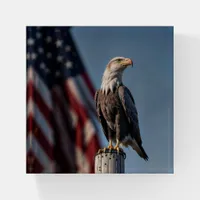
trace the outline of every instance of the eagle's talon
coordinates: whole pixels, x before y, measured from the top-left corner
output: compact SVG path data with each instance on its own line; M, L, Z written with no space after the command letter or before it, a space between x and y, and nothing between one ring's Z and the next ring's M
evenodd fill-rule
M114 147L114 149L117 150L117 151L118 155L120 152L124 152L123 149L118 146Z
M109 151L110 154L114 148L112 144L112 140L110 138L109 140L109 144L107 148Z
M113 145L110 145L106 148L110 150L114 149Z
M116 142L116 146L114 148L116 151L117 149L118 155L121 150L123 153L123 150L119 147L120 143L118 138L116 141L118 142Z
M118 147L113 148L118 151L117 152L119 155L120 149L119 147Z
M112 145L110 145L106 148L109 149L110 154L114 148Z
M110 149L114 149L115 148L111 145L110 145L106 148Z
M109 147L105 147L103 148L98 150L97 154L104 153L106 153L106 150L109 150L110 154L114 148L112 145L107 146Z

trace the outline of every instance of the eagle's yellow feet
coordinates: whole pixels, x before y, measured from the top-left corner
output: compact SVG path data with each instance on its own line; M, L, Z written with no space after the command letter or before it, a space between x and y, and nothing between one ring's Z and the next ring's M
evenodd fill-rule
M108 145L107 149L114 149L113 145Z
M116 139L116 146L114 148L116 151L117 149L118 155L120 151L123 152L123 149L119 147L120 143L118 139Z
M105 147L106 148L100 149L98 150L97 154L104 153L105 153L107 148Z
M106 148L110 150L110 152L115 148L111 145L110 145Z
M115 146L114 149L117 150L118 154L121 150L121 152L124 152L123 149L118 146Z
M111 151L110 152L115 149L114 148L112 145L109 145L109 146L102 149L99 149L97 153L99 154L100 153L105 153L107 149Z
M105 147L103 150L104 154L105 153L107 148Z

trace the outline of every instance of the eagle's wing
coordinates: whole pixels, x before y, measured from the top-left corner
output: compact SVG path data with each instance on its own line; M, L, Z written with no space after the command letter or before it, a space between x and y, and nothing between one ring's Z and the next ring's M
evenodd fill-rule
M135 139L136 140L132 140L130 144L135 151L143 158L147 161L148 160L148 156L142 146L142 142L140 134L139 124L138 119L138 115L134 100L129 89L124 86L120 86L118 90L119 97L121 101L121 103L123 107L128 121L132 130L130 131L131 137Z
M101 109L101 105L100 103L101 99L100 99L101 97L100 90L97 90L95 94L95 98L94 96L96 108L98 119L101 124L103 128L103 131L108 141L108 127L105 119L102 113Z
M131 93L128 88L124 86L120 86L118 90L118 94L121 101L121 103L125 112L127 118L129 123L134 130L129 133L131 134L133 138L135 138L138 144L142 144L141 136L140 135L139 123L138 118L138 113L135 104L135 102L131 94Z

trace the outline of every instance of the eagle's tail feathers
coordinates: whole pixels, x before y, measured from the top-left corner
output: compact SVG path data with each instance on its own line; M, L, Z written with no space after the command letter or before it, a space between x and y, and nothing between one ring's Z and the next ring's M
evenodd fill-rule
M149 158L144 149L142 146L143 145L138 145L136 141L134 140L131 145L132 148L137 152L140 157L141 157L146 161L148 161Z

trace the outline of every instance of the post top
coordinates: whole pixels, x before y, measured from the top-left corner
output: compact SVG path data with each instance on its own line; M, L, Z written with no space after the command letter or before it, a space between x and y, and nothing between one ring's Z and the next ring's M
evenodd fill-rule
M126 153L121 151L117 152L119 151L112 149L112 150L106 149L105 152L101 152L99 153L97 152L95 156L99 155L103 153L113 153L111 154L115 153L113 154L119 154L123 156L125 160L126 158Z

